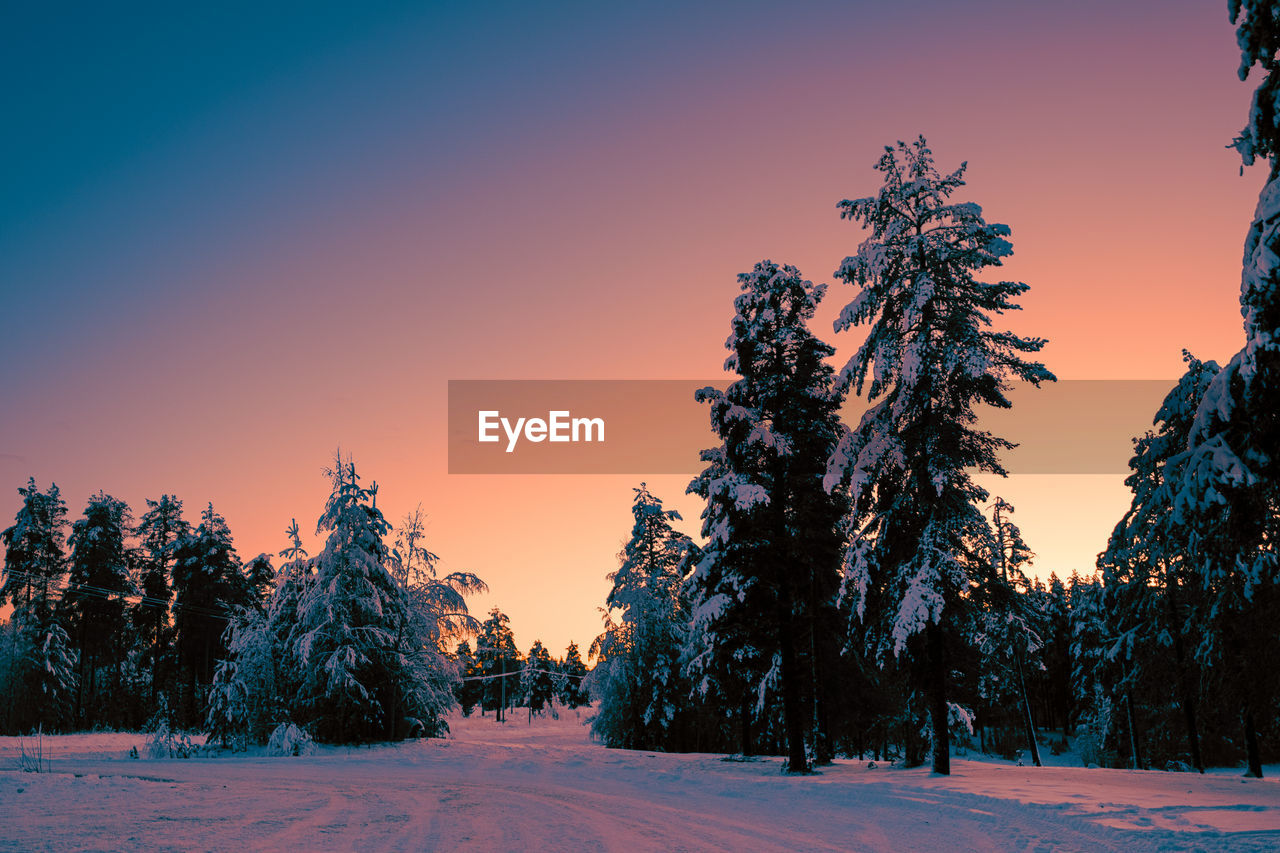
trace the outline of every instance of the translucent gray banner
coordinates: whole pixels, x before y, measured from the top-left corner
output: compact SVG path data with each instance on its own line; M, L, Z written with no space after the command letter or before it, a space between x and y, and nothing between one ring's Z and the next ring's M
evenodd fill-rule
M710 428L708 408L694 401L694 391L707 386L727 387L727 380L450 380L448 391L448 449L450 474L695 474L700 470L699 451L718 442ZM979 426L1018 444L1002 460L1011 474L1109 474L1126 472L1134 438L1149 429L1162 399L1175 384L1175 380L1065 380L1040 387L1015 386L1009 395L1014 407L1008 410L981 409ZM855 427L867 405L865 400L852 399L843 411L846 422Z

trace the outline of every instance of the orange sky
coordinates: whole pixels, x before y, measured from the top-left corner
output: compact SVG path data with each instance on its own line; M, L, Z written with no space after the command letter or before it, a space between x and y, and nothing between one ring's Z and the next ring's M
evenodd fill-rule
M862 235L837 217L836 201L876 191L875 161L884 144L925 132L943 168L969 160L967 197L1013 229L1014 258L999 275L1032 284L1014 329L1051 339L1043 360L1062 378L1176 378L1183 346L1222 361L1242 343L1237 299L1241 248L1262 176L1224 148L1244 122L1251 87L1235 79L1237 56L1223 3L922 3L813 5L790 11L663 11L661 21L600 9L561 21L441 19L414 12L317 43L212 95L193 85L187 112L147 134L113 131L118 154L75 171L110 129L65 119L84 144L41 170L37 130L53 120L21 104L26 169L43 180L3 211L15 225L0 236L0 345L7 385L0 414L0 519L11 519L27 475L60 484L76 516L90 493L103 488L137 507L166 491L185 499L191 519L208 499L227 517L243 557L281 549L290 517L311 532L327 488L320 471L339 443L380 487L380 503L394 521L420 500L430 518L430 546L450 569L472 569L492 586L475 608L503 607L523 649L539 638L555 651L593 639L638 476L448 476L445 444L447 379L700 378L719 373L738 274L766 256L824 282ZM1001 485L1044 572L1088 571L1127 500L1119 476L1018 476ZM683 495L687 477L652 476L648 484L696 530L698 502ZM829 333L833 316L854 292L834 285L815 326L847 358L858 341ZM230 35L191 47L229 64L252 52ZM36 105L86 94L33 74ZM120 116L156 106L119 88ZM82 74L122 74L110 61Z

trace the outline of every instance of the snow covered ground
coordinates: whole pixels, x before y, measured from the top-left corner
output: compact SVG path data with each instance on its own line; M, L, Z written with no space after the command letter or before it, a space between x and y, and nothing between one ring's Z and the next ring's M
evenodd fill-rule
M489 718L454 719L451 738L369 748L321 748L315 756L283 758L254 755L163 761L131 760L130 746L143 751L144 735L92 734L44 738L52 773L20 772L18 739L0 737L0 850L351 850L355 851L440 850L818 850L898 851L968 850L1280 850L1280 781L1243 779L1234 771L1207 775L1056 767L1034 768L956 759L951 778L848 761L809 777L784 777L775 758L738 763L707 755L675 755L607 750L589 741L582 713L528 722L518 712L503 726Z

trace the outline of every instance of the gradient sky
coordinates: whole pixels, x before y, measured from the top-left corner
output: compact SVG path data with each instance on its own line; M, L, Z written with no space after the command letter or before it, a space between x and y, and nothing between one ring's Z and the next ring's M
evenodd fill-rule
M637 476L448 476L446 462L446 381L451 378L701 378L719 373L738 274L766 256L824 282L863 237L835 211L838 200L876 192L874 163L885 144L926 133L942 168L969 161L967 197L1013 229L1014 257L998 275L1032 285L1012 328L1051 339L1043 359L1062 378L1176 378L1181 348L1224 361L1242 343L1238 299L1241 246L1263 177L1225 148L1245 122L1251 87L1236 80L1238 57L1224 1L906 3L544 4L218 4L218 9L9 3L0 14L0 267L0 525L13 517L27 475L59 483L76 517L89 494L103 488L137 507L167 491L185 499L192 520L207 500L227 517L242 556L281 550L290 517L310 533L327 491L320 471L338 444L351 453L392 521L421 501L445 569L475 570L493 589L475 608L503 607L523 649L539 638L555 651L594 638ZM1041 573L1087 571L1127 501L1120 476L1017 476L997 487L1014 504ZM698 502L682 495L688 478L663 476L648 483L697 530ZM847 359L859 340L830 334L830 322L853 288L834 286L815 327Z

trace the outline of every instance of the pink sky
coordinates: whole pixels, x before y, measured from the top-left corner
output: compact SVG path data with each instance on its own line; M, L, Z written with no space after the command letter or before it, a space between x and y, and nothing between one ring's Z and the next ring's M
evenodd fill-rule
M193 520L208 499L227 517L243 558L280 549L291 517L310 533L326 493L321 470L339 443L381 487L380 504L394 521L420 501L430 518L430 546L450 569L475 570L493 589L475 608L503 607L523 649L539 638L555 651L594 638L615 557L629 529L632 476L449 476L445 448L447 379L702 378L719 373L738 274L767 256L824 282L862 235L837 217L836 201L876 191L875 161L884 144L925 132L943 168L969 160L968 198L1013 229L1014 258L999 275L1032 284L1014 329L1051 339L1043 359L1061 378L1170 378L1180 373L1182 348L1222 361L1241 345L1238 293L1241 247L1262 177L1225 148L1244 122L1251 87L1236 80L1237 53L1223 3L1124 4L863 4L722 15L671 12L665 24L597 10L534 40L508 24L411 18L338 40L226 92L153 137L126 140L126 154L13 215L22 226L0 245L6 402L0 413L0 519L12 519L26 476L59 483L75 517L89 494L103 488L137 507L166 491L180 496ZM1116 477L1015 476L997 490L1014 503L1040 572L1088 571L1127 499ZM697 530L698 502L683 495L687 477L652 476L648 485ZM832 317L854 292L834 285L815 327L847 359L859 341L830 333Z

